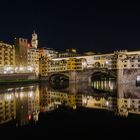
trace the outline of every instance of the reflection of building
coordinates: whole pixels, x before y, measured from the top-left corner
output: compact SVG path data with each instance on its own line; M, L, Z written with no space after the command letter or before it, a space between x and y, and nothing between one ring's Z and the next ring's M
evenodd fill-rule
M40 105L39 93L39 89L37 85L35 86L29 86L28 99L28 115L31 115L36 122L38 120L38 116L37 116L39 112L38 112L40 109L39 105Z
M101 97L95 97L90 95L78 94L73 94L65 92L57 91L53 91L46 88L41 87L40 100L41 98L41 105L42 111L48 111L57 108L59 106L64 105L68 107L76 109L75 108L78 106L82 106L88 108L105 109L105 110L116 111L117 109L117 98L115 97L107 97L109 98Z
M17 88L15 89L16 101L16 113L17 111L16 119L17 127L18 125L20 126L25 125L29 123L28 114L28 90L27 88L21 87L22 88Z
M39 95L38 86L28 86L30 87L25 87L17 88L16 91L17 103L16 101L17 109L17 117L16 119L17 125L22 125L20 126L28 124L30 120L34 119L36 121L38 120L38 116L37 116L39 112Z
M82 102L83 106L89 108L105 109L108 110L115 111L115 110L117 107L117 99L112 97L107 98L107 99L103 97L96 97L88 96L84 96Z
M12 45L6 43L0 42L0 73L9 73L14 71L15 65L15 47Z
M118 111L119 115L126 116L128 116L128 113L139 114L140 114L140 99L136 99L126 98L119 98L118 101Z
M2 94L0 94L0 124L3 123L10 121L16 118L16 101L14 93L13 92L7 93L9 92Z
M8 122L14 120L16 120L16 124L17 126L20 125L20 126L28 124L30 120L38 121L38 114L40 109L39 104L39 91L38 86L29 86L27 87L11 88L8 89L3 91L5 93L1 93L0 96L0 124L3 123Z
M80 98L81 100L80 95L76 98L76 96L72 94L68 94L64 92L51 91L45 87L43 88L44 87L40 87L40 91L41 91L40 95L41 111L44 111L42 112L47 111L54 110L56 108L61 105L63 105L73 108L77 107L76 106L76 105L80 105L81 103Z

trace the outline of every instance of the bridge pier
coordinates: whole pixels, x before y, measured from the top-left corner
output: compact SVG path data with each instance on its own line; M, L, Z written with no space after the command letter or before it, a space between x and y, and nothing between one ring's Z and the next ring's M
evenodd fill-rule
M69 83L77 83L78 81L78 76L76 71L70 71L69 74Z
M135 85L137 81L137 76L140 76L140 69L136 69L134 68L132 69L118 69L117 72L117 79L118 85L123 84L127 84L132 83L130 84Z

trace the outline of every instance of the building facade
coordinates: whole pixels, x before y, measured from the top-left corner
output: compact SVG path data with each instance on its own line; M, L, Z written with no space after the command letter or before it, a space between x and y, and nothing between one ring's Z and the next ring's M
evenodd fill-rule
M48 74L49 73L54 72L58 72L73 71L84 71L82 70L86 69L85 59L81 58L80 59L74 58L70 58L66 60L67 59L55 60L55 61L51 59L48 59L47 57L45 58L41 58L40 61L39 67L40 75L43 76L47 76Z
M39 53L37 49L35 48L31 48L33 47L27 49L27 70L31 72L35 72L38 76L39 72Z
M14 45L11 45L6 43L0 42L0 73L13 73L13 72L15 68L15 49Z
M15 38L15 54L16 66L20 67L19 66L25 67L26 65L27 67L27 51L28 47L30 47L27 39L23 38Z
M16 72L22 73L31 72L35 72L37 76L39 72L39 55L37 47L38 45L37 34L34 32L32 35L31 45L28 40L23 38L15 38L15 55L16 63L17 69L16 67Z

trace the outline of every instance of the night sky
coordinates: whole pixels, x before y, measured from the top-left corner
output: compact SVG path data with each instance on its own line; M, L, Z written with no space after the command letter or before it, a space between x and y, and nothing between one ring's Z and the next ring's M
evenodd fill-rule
M53 48L57 50L63 50L67 48L76 48L80 52L86 51L101 52L112 52L115 50L125 49L130 50L140 50L140 2L133 0L132 1L126 0L115 0L110 1L102 0L90 1L88 0L82 1L63 0L65 1L58 0L52 1L54 0L10 0L0 1L0 40L6 42L13 43L14 37L22 37L26 38L31 39L31 35L34 29L37 32L39 40L39 46Z

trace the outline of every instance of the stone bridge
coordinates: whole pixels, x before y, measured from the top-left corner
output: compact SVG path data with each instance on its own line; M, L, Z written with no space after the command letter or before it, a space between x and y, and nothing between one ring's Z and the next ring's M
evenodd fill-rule
M92 69L88 69L81 71L75 71L57 72L49 73L47 78L49 78L56 75L61 75L66 76L69 80L70 83L72 83L86 82L90 83L91 81L91 79L93 75L97 75L100 76L102 74L108 75L112 77L115 77L117 80L118 85L123 84L128 84L130 83L134 85L137 83L139 83L140 85L140 69L136 68L126 69L114 69L98 68L94 68Z
M50 73L48 76L49 80L52 76L59 75L63 75L68 77L69 78L69 82L72 83L86 82L91 83L91 80L92 76L97 74L99 75L103 74L108 75L112 77L116 77L117 75L117 74L116 70L105 69L101 68L103 69L95 68L97 69L89 69L82 71L74 71L64 72L60 72Z

